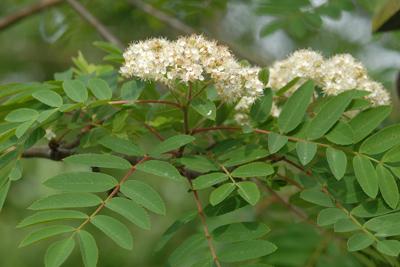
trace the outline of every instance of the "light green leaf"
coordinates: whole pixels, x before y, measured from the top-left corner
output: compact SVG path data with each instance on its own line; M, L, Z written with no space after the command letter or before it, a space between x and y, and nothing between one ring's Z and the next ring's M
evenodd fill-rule
M353 131L349 124L341 121L339 121L326 135L325 137L331 142L335 144L342 145L347 145L352 144L354 139L353 136L354 136Z
M369 235L365 233L356 233L349 238L347 243L348 251L352 252L361 250L366 248L373 244L375 242L372 236Z
M396 257L399 255L400 251L400 241L396 240L382 240L377 243L377 250L382 253L391 256Z
M222 164L226 167L230 167L243 164L249 162L257 160L265 157L270 154L264 149L257 146L245 146L236 150L232 153L230 153L229 158L229 159Z
M311 81L307 81L298 89L289 98L285 103L280 114L278 118L278 125L282 133L287 133L295 129L302 121L306 112L308 106L311 100L314 90L314 83Z
M357 143L363 139L371 133L374 129L378 127L387 116L391 113L392 107L390 106L380 106L378 107L370 108L357 114L349 123L353 130L354 138L354 143Z
M398 186L393 176L389 170L385 168L382 164L378 164L376 168L376 170L379 182L379 188L384 200L392 209L396 208L399 202L399 193Z
M257 122L261 123L265 122L268 118L271 110L272 104L272 93L271 89L268 89L264 90L264 95L259 98L255 101L251 107L250 112L250 117Z
M386 214L394 211L388 206L386 204L383 199L379 198L378 198L372 201L365 201L360 204L351 210L351 214L357 217L363 218L374 217Z
M228 197L234 190L235 189L235 185L232 183L228 183L224 184L215 189L211 192L209 200L212 206L213 205L214 206L218 204Z
M239 223L234 223L221 226L215 229L212 233L212 235L216 241L221 242L236 242L256 239L260 238L265 235L270 231L270 228L266 225L262 223L256 222L241 222Z
M131 168L131 164L126 160L120 157L108 154L100 154L87 153L83 154L79 154L73 155L63 159L63 161L72 164L80 164L89 166L94 167L106 168L123 169L127 169Z
M120 191L125 195L130 198L137 203L141 205L151 211L158 214L164 215L166 211L164 202L159 194L151 187L145 183L140 181L134 180L129 180L122 184Z
M103 80L98 78L93 78L88 81L88 87L95 97L100 100L107 100L111 99L112 95L112 91L106 81Z
M43 111L40 113L37 119L38 122L41 123L45 121L50 118L53 114L57 113L58 109L56 108L52 109L51 109Z
M115 152L130 156L143 156L144 152L136 145L130 141L128 140L112 136L107 136L101 139L100 139L99 143L105 147Z
M263 68L259 71L258 75L258 79L265 85L267 85L269 80L269 69L267 68Z
M14 110L7 114L6 118L5 116L5 121L12 122L23 122L35 120L38 116L40 114L36 110L28 108L22 108Z
M97 196L93 194L85 193L65 193L61 194L51 195L36 201L28 208L32 210L55 209L64 208L85 207L90 207L95 206L101 203L102 199Z
M39 101L51 107L59 107L63 105L63 100L61 96L57 93L51 90L41 90L33 93L32 96Z
M103 215L96 215L90 222L99 229L117 244L121 247L125 249L131 250L133 247L133 242L131 234L128 228L123 224L119 221L109 216Z
M246 182L240 182L236 184L238 187L238 192L240 196L244 199L250 204L254 206L258 201L260 198L260 192L257 185L255 183L248 181L244 181Z
M23 239L19 245L19 247L24 247L41 240L49 238L53 236L58 235L65 233L74 231L76 229L72 227L64 225L50 225L30 233Z
M360 155L358 155L353 158L353 166L356 178L358 182L363 190L369 197L374 198L377 196L379 188L379 182L377 174L375 169L369 159Z
M317 151L317 144L308 142L303 142L299 141L301 142L297 142L296 147L296 151L299 159L302 164L303 165L307 165L314 157Z
M36 224L49 222L58 220L73 219L87 219L88 215L79 211L69 210L53 210L49 211L44 211L38 212L22 220L17 226L17 228L19 228L29 226Z
M347 163L347 159L346 155L343 151L335 149L329 146L326 150L326 155L329 167L333 174L336 179L339 180L343 177L346 171Z
M16 129L15 134L17 138L21 138L30 128L33 124L34 124L35 120L30 120L32 121L27 121L19 125Z
M199 190L203 189L208 188L214 185L222 182L227 180L229 178L228 177L225 173L217 172L213 172L215 173L211 173L199 176L195 179L192 181L193 189L195 190Z
M216 107L214 103L212 101L204 99L198 98L196 98L192 100L191 105L195 111L196 111L201 115L206 118L211 120L215 120L216 116Z
M123 216L129 220L133 223L146 230L150 229L150 220L148 215L146 211L140 206L133 201L125 198L119 197L113 197L110 201L106 202L106 207Z
M397 145L386 152L382 158L382 162L386 162L391 163L400 162L400 145Z
M85 267L95 267L97 266L98 256L98 250L95 239L94 238L89 232L82 230L81 229L78 233L78 238L83 262Z
M334 225L334 231L339 233L346 232L351 232L359 229L359 227L358 225L354 223L354 221L348 218L344 219L339 219Z
M63 87L64 91L68 97L72 100L76 102L83 103L87 101L88 97L88 93L85 85L82 81L78 80L65 80L63 83Z
M398 225L400 218L400 212L396 212L394 213L388 214L381 216L375 217L371 219L364 224L364 227L375 232L377 236L385 237L390 236L395 236L400 235L400 230L398 226Z
M317 218L317 224L321 226L326 226L330 225L335 224L338 220L347 218L347 215L341 210L337 208L327 208L320 211Z
M303 190L300 194L300 198L308 202L313 203L320 206L327 207L334 207L334 205L331 199L319 189L317 188L311 188L313 189L309 189Z
M73 238L69 238L55 242L51 245L49 247L46 252L44 261L45 263L45 267L58 267L62 265L72 252L75 246L75 242Z
M103 192L111 189L115 187L118 183L116 179L109 175L103 173L91 172L75 172L71 173L64 173L51 178L45 181L44 184L48 187L60 190L67 192Z
M192 136L188 135L176 135L165 140L159 144L152 150L151 154L156 155L162 154L179 148L185 145L194 141L196 139Z
M239 242L235 243L227 244L219 254L219 257L222 262L238 262L258 258L273 253L278 248L274 244L268 241L262 240L251 240L247 241Z
M371 136L366 139L361 145L359 152L372 155L381 153L395 146L400 144L400 124L395 124L397 125L392 125L387 127L383 129Z
M211 171L215 171L219 169L219 167L213 162L207 158L203 156L197 155L193 155L195 156L187 156L180 158L180 163L184 165L187 169L202 173L206 173Z
M274 170L271 164L262 162L253 162L255 163L251 163L241 166L240 166L234 170L231 174L234 177L239 177L243 178L252 177L261 177L270 175L274 173Z
M353 97L354 91L347 91L333 97L324 104L321 109L317 114L311 121L307 130L307 136L309 140L312 140L320 138L337 122L346 108L350 103Z
M2 185L0 187L0 212L2 208L6 199L11 183L11 181L8 181L6 182Z
M201 254L199 253L202 249L207 247L207 242L203 234L197 234L192 236L191 236L182 242L173 252L170 256L168 260L170 266L189 266L185 264L188 260L188 258L194 257L192 256Z
M138 170L151 174L176 181L183 181L185 177L182 177L177 169L171 164L167 162L156 160L149 160L151 161L146 161L142 163L137 166L137 170Z
M268 136L268 148L270 153L272 154L277 152L288 142L288 138L287 136L283 136L272 132Z

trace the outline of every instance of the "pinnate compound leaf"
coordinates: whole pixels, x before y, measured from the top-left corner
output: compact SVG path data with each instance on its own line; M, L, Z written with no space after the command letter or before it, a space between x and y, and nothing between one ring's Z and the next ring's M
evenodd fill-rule
M50 245L46 252L44 261L45 263L45 267L57 267L61 266L70 255L72 252L75 246L75 242L73 238L68 238L63 240L57 241Z
M22 220L17 226L19 228L29 226L36 224L54 221L58 220L73 219L87 219L88 215L79 211L69 210L52 210L50 211L41 211L29 216Z
M326 150L326 155L329 167L333 174L336 179L339 180L343 177L346 171L347 163L347 159L346 155L343 151L335 149L329 146Z
M71 173L66 173L58 175L49 179L43 183L48 187L60 190L67 192L103 192L111 189L115 187L118 183L116 179L109 175L103 173L91 172L75 172Z
M121 247L125 249L131 250L133 247L133 242L131 234L128 228L123 224L119 221L109 216L103 215L96 215L90 222L99 229L117 244Z
M17 138L21 138L30 128L33 124L34 124L35 120L30 120L32 121L28 121L24 122L17 127L15 133L15 134Z
M208 188L214 185L222 182L227 180L229 178L228 177L225 173L219 172L213 172L215 173L211 173L199 176L195 179L192 181L193 189L195 190L199 190L203 189Z
M143 156L144 152L136 145L130 141L128 140L112 136L107 136L103 138L99 141L101 145L115 152L126 155L131 156Z
M51 107L59 107L63 105L63 100L61 96L57 93L53 91L49 90L41 90L32 94L33 97L39 101Z
M250 241L245 241L227 244L219 254L219 257L222 262L238 262L258 258L263 256L268 255L276 251L277 247L272 243L268 241L262 240L248 240Z
M156 155L162 154L179 148L185 145L194 141L195 137L188 135L177 135L172 137L171 137L163 141L159 144L152 150L151 154Z
M150 174L151 174L165 178L180 182L184 180L184 177L180 175L179 171L171 164L167 162L156 160L149 160L137 165L136 169Z
M182 164L188 169L198 172L203 173L207 173L207 172L219 170L219 167L213 162L207 158L202 156L196 155L194 156L187 156L183 157L180 159L180 163Z
M317 144L309 142L297 142L296 147L296 151L299 159L302 165L307 165L314 157L317 151Z
M228 183L224 184L215 189L211 192L209 200L211 204L215 206L216 205L223 201L225 199L234 191L235 187L236 186L232 183Z
M395 209L396 208L399 202L399 193L398 186L391 172L381 164L377 164L376 170L379 182L379 188L384 200L388 205L390 208Z
M98 248L96 242L94 238L89 232L82 230L81 229L78 233L78 239L81 253L83 262L85 267L95 267L97 266L98 256Z
M276 133L270 133L268 136L268 147L270 154L278 152L288 141L288 137L286 136L280 135Z
M87 153L85 154L79 154L73 155L63 159L63 161L68 163L75 164L80 164L89 166L94 167L106 168L123 169L127 169L131 168L131 164L126 160L120 157L108 154L99 154Z
M262 223L256 222L241 222L239 223L234 223L226 225L221 226L215 229L212 233L212 235L216 241L221 242L227 242L229 243L256 239L260 238L265 235L270 231L270 228L266 225Z
M287 133L295 129L302 121L306 112L308 106L311 100L314 90L314 85L312 81L307 81L298 89L289 98L284 105L278 119L278 125L280 129L283 133Z
M246 181L244 182L240 182L236 184L238 187L238 192L240 196L244 199L250 204L254 206L258 201L260 199L260 195L261 195L257 185L253 182Z
M365 233L356 233L349 238L347 244L348 251L352 252L361 250L366 248L373 244L375 241L372 236L369 235Z
M83 207L90 207L95 206L101 203L102 199L96 195L88 193L64 193L60 194L51 195L46 197L35 201L29 208L29 209L33 210L54 209L66 208Z
M255 163L251 163L244 165L243 165L235 169L231 174L234 177L248 178L249 177L261 177L270 175L274 173L274 170L271 164L262 162L253 162Z
M74 101L80 103L86 102L88 98L88 93L85 85L82 81L76 80L65 80L63 83L63 87L64 91L69 98Z
M64 225L50 225L30 233L22 240L19 246L20 247L24 247L41 240L49 238L53 236L58 235L65 233L71 232L75 230L73 227Z
M143 182L135 180L129 180L122 184L120 191L125 195L130 198L137 203L141 205L151 211L158 214L165 215L166 210L164 202L160 195L150 186Z
M112 95L112 91L107 82L101 79L97 78L93 78L88 81L88 87L95 97L100 100L106 100L111 99Z
M395 146L400 144L400 124L395 124L397 125L392 125L382 129L373 135L369 137L361 144L359 152L371 155L382 153L386 151Z
M363 190L369 197L374 198L377 196L379 188L379 183L378 176L374 167L369 159L360 155L358 155L353 158L353 166L356 178L358 182Z
M148 215L146 211L140 206L131 200L125 198L119 197L115 197L106 203L106 207L123 216L129 220L133 223L144 229L149 230L150 228L150 220Z

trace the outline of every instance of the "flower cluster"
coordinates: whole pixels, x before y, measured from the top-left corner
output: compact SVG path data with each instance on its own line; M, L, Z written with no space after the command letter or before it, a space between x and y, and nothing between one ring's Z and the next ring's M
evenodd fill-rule
M368 76L367 71L363 65L348 54L340 54L326 60L318 53L310 50L300 50L295 52L289 57L281 61L277 61L270 69L270 77L269 86L276 90L281 88L296 77L300 78L299 82L286 94L289 95L299 87L305 80L310 79L314 81L321 87L323 92L327 95L336 95L344 91L354 89L364 90L371 93L365 97L375 106L382 105L386 105L390 103L390 98L388 93L381 84L371 80Z

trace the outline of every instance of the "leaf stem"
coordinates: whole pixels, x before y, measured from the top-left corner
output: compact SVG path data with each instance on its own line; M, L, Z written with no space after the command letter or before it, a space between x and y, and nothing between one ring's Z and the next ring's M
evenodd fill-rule
M111 101L107 102L111 105L115 105L130 104L136 103L139 104L150 104L148 103L163 104L173 106L178 108L180 109L183 107L179 104L171 101L163 100L134 100L136 101L128 100L118 100L116 101Z

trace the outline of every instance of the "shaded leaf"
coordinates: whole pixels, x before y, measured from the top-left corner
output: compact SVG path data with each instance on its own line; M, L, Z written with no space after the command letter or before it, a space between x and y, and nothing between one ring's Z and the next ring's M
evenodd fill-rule
M23 239L19 245L19 247L24 247L41 240L49 238L53 236L58 235L65 233L74 231L76 229L72 227L64 225L50 225L30 233Z
M141 171L151 174L176 181L183 181L185 177L182 177L177 169L171 164L167 162L156 160L150 160L142 163L138 165L137 166L136 168Z
M327 208L320 211L317 218L317 224L321 226L326 226L334 224L339 220L347 218L347 215L341 210L337 208Z
M79 211L67 210L52 210L50 211L41 211L27 217L20 222L17 226L19 228L33 225L35 224L49 222L58 220L73 219L87 219L88 215Z
M347 163L347 159L346 155L343 151L335 149L329 146L326 150L326 155L329 167L333 174L336 179L339 180L343 177L346 171Z
M274 173L274 170L271 164L266 163L262 162L253 162L255 163L251 163L241 166L240 166L234 170L231 174L234 177L240 177L244 178L251 177L260 177L270 175Z
M73 238L69 238L55 242L51 245L49 247L46 252L44 261L46 267L58 267L62 265L72 252L75 246L75 242Z
M112 91L107 82L101 79L97 78L93 78L88 81L88 87L95 97L100 100L106 100L111 99L112 95Z
M308 202L316 204L320 206L327 207L334 207L334 205L332 201L327 195L322 192L317 188L311 188L313 189L309 189L303 190L300 194L300 198Z
M382 164L378 164L376 168L376 171L378 176L379 184L379 188L385 202L393 209L397 207L399 200L399 193L398 186L393 176L389 170L385 168Z
M206 99L199 98L195 98L191 103L191 105L195 111L196 111L201 115L206 118L211 120L215 120L216 116L216 108L215 104L211 101Z
M222 242L230 242L228 243L234 242L250 240L257 239L267 234L270 230L268 226L262 223L256 222L242 222L240 223L234 223L221 226L217 228L212 232L212 237L213 235L215 241Z
M303 166L309 163L314 157L317 151L317 144L308 142L297 142L296 147L296 151L299 159Z
M219 254L219 257L222 262L238 262L258 258L272 253L278 248L274 244L268 241L262 240L249 240L251 241L246 241L234 243L226 245L223 249Z
M95 239L94 238L89 232L82 230L81 229L78 233L78 238L83 262L85 267L95 267L97 266L98 256L98 250Z
M72 164L80 164L89 166L93 167L108 168L123 169L127 169L131 168L131 164L126 160L120 157L108 154L100 154L87 153L83 154L79 154L73 155L63 159L63 161Z
M265 122L268 118L271 110L272 104L272 93L271 89L268 89L264 90L264 95L259 98L255 101L251 107L250 112L250 117L257 122L261 123Z
M209 200L211 204L215 206L216 205L223 201L225 199L234 191L235 187L236 186L232 183L228 183L224 184L215 189L211 192Z
M179 148L185 145L194 141L196 139L192 136L188 135L176 135L165 140L159 144L152 150L151 154L156 155L162 154Z
M215 173L211 173L199 176L195 179L192 181L193 189L195 190L199 190L203 189L208 188L214 185L222 182L227 180L229 178L228 177L225 173L217 172L213 172Z
M396 240L382 240L377 243L377 250L382 253L391 256L396 257L399 255L400 251L400 241Z
M278 152L288 141L288 137L286 136L281 135L271 132L268 136L268 148L271 154Z
M358 155L353 158L353 166L355 174L356 177L358 182L365 193L372 198L374 198L377 196L379 187L378 182L378 177L374 167L369 159L363 156L359 155Z
M115 152L130 156L142 156L145 154L144 153L139 147L128 140L112 136L106 136L99 141L100 144L109 149Z
M72 100L76 102L82 103L87 101L88 97L88 93L85 85L82 81L78 80L65 80L63 83L63 87L64 91L68 97Z
M119 197L113 197L110 201L106 202L106 207L123 216L129 220L133 223L146 230L150 229L150 220L148 215L146 211L140 206L131 200L125 198Z
M383 129L371 136L366 139L361 145L359 152L372 155L381 153L395 146L400 144L400 124L395 124L397 125L392 125L387 127Z
M118 245L123 248L129 250L133 248L133 242L131 234L128 228L123 224L119 221L109 216L103 215L96 215L90 222L99 229L111 239Z
M35 201L35 202L28 208L32 210L53 209L65 208L84 207L90 207L95 206L101 203L102 199L97 196L93 194L85 193L64 193L62 194L51 195L41 199Z
M335 144L342 145L348 145L353 143L354 137L353 131L349 124L341 121L340 121L326 134L326 138L331 142Z

